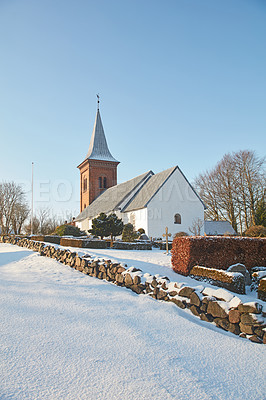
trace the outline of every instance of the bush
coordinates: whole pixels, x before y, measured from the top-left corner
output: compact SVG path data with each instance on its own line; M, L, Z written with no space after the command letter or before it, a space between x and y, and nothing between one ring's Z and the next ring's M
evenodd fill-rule
M125 242L132 242L137 239L138 235L138 233L134 231L134 228L132 224L130 223L129 223L125 225L124 226L122 233L122 241Z
M185 232L181 231L179 232L177 232L174 236L174 238L179 237L189 236L189 234Z
M72 225L62 225L58 227L57 227L54 233L59 236L81 236L81 232L79 228Z
M266 227L265 227L261 225L254 225L250 227L245 231L245 236L250 237L266 237Z

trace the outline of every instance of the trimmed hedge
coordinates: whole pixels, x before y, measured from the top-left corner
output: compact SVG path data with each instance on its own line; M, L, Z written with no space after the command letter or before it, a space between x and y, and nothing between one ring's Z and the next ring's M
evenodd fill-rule
M58 236L49 235L44 237L44 241L49 243L58 244L59 246L60 242L61 238L62 237Z
M152 244L148 243L126 242L114 242L113 245L113 249L130 250L152 250Z
M102 249L108 248L107 247L107 245L105 241L91 241L84 239L65 238L61 238L60 243L61 246L66 246L83 248Z
M264 301L266 301L266 278L262 278L264 279L261 279L258 287L258 298Z
M105 240L93 241L83 240L83 246L81 247L85 248L100 249L106 249L108 246L107 242Z
M35 235L31 236L26 237L31 240L38 241L44 241L45 236L43 235Z
M208 282L216 286L225 288L236 293L245 294L245 276L240 273L229 272L212 268L208 268L200 266L194 266L190 272L190 276L195 279Z
M244 264L249 271L257 265L266 266L266 239L262 238L249 238L200 236L201 237L180 237L174 238L172 246L172 266L175 272L182 274L187 276L195 265L201 265L208 268L222 269L225 270L230 266L236 263Z
M65 238L61 238L60 243L61 246L80 247L79 248L83 247L83 241L80 239Z
M160 250L166 250L166 242L157 242L159 245ZM172 242L169 242L168 245L168 249L171 250L172 248Z

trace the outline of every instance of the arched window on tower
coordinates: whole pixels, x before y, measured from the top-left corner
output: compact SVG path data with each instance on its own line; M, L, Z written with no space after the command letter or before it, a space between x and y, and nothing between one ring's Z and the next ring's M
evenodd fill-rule
M106 188L107 188L107 179L105 176L103 179L103 187Z
M83 183L83 190L84 192L87 191L87 178L84 178Z
M98 180L99 184L99 188L102 188L102 177L99 177Z
M174 223L177 224L181 224L181 216L178 212L176 215L175 213L174 219Z

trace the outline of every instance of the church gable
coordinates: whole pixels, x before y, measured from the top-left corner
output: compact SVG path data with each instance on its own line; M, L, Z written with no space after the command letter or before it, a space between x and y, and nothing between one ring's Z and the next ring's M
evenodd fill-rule
M168 227L170 233L173 235L181 231L190 233L189 228L191 228L194 220L200 220L204 221L204 205L199 197L178 167L175 167L173 172L164 183L147 204L147 209L149 232L152 232L156 236L161 236L163 228Z
M134 197L130 203L123 209L123 212L128 212L136 210L141 209L147 206L147 205L160 189L164 184L169 177L174 171L177 167L173 167L152 176L141 189Z

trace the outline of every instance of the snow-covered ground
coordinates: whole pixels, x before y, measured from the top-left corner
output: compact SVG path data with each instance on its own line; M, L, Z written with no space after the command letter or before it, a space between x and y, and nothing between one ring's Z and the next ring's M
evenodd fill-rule
M0 400L47 400L80 400L138 400L175 399L179 400L200 399L214 400L218 399L261 400L266 398L265 373L266 346L250 342L202 321L171 303L160 302L143 295L137 295L127 289L87 276L57 262L26 249L6 244L0 244L0 288L1 320L0 347L1 351ZM120 260L123 255L125 262L153 273L166 274L175 281L176 275L170 269L170 258L158 251L149 252L146 259L143 252L104 250L86 251L90 254Z

